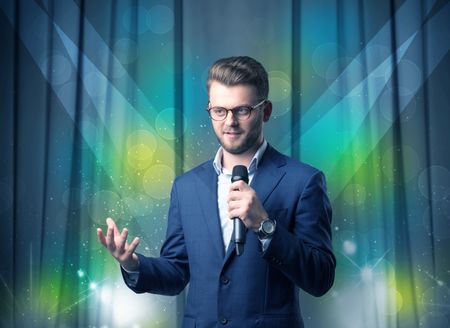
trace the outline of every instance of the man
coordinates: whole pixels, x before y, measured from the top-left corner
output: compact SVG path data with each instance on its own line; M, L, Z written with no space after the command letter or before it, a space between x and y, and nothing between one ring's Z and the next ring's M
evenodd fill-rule
M219 60L210 68L207 83L209 98L208 110L214 131L221 146L217 152L215 158L176 178L172 188L166 239L159 258L149 258L134 252L140 240L136 237L129 245L126 240L128 233L125 228L121 233L111 219L107 219L108 230L106 236L98 229L99 240L120 263L126 284L137 293L147 292L169 295L179 294L190 283L183 323L183 327L303 327L299 304L299 287L314 296L321 296L330 289L334 281L335 261L331 244L331 209L326 193L324 175L317 169L280 154L266 142L263 136L263 123L269 120L273 104L267 99L269 90L267 73L260 63L249 57L232 57ZM247 228L245 251L237 257L233 240L233 223L231 218L240 218ZM234 165L245 165L248 169L250 184L241 181L231 182L231 173Z

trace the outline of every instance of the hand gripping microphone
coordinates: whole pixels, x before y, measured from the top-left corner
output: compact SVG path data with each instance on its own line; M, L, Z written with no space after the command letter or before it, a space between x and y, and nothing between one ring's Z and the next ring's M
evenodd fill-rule
M235 217L233 218L234 232L234 240L236 248L236 253L239 257L243 253L244 249L244 245L246 240L246 228L243 222L239 218ZM248 184L248 172L246 166L240 165L233 166L231 182L233 182L241 180Z

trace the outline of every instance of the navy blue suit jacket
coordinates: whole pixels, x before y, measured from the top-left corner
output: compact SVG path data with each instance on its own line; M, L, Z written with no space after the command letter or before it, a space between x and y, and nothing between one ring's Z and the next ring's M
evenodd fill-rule
M281 154L269 145L262 158L251 184L270 217L277 222L276 231L266 251L262 253L262 245L253 231L247 231L247 239L243 255L237 257L233 241L225 254L217 202L217 176L211 160L176 178L172 188L166 240L163 245L160 258L149 258L139 254L140 264L137 286L131 287L136 293L147 292L168 295L179 294L190 282L182 327L303 327L299 304L299 288L315 296L323 295L330 289L334 281L335 263L331 242L331 209L326 192L324 176L320 171Z

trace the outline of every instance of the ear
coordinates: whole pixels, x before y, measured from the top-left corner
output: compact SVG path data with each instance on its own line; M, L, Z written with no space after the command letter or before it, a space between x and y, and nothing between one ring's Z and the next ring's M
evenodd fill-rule
M263 118L263 122L265 122L269 121L272 111L272 103L270 101L266 101L268 102L264 105Z

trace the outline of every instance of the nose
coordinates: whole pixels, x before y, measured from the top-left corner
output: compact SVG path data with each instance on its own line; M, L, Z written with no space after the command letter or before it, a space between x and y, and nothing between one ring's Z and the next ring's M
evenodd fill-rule
M238 121L233 112L234 111L229 111L227 114L225 121L225 124L228 126L236 126L238 125Z

